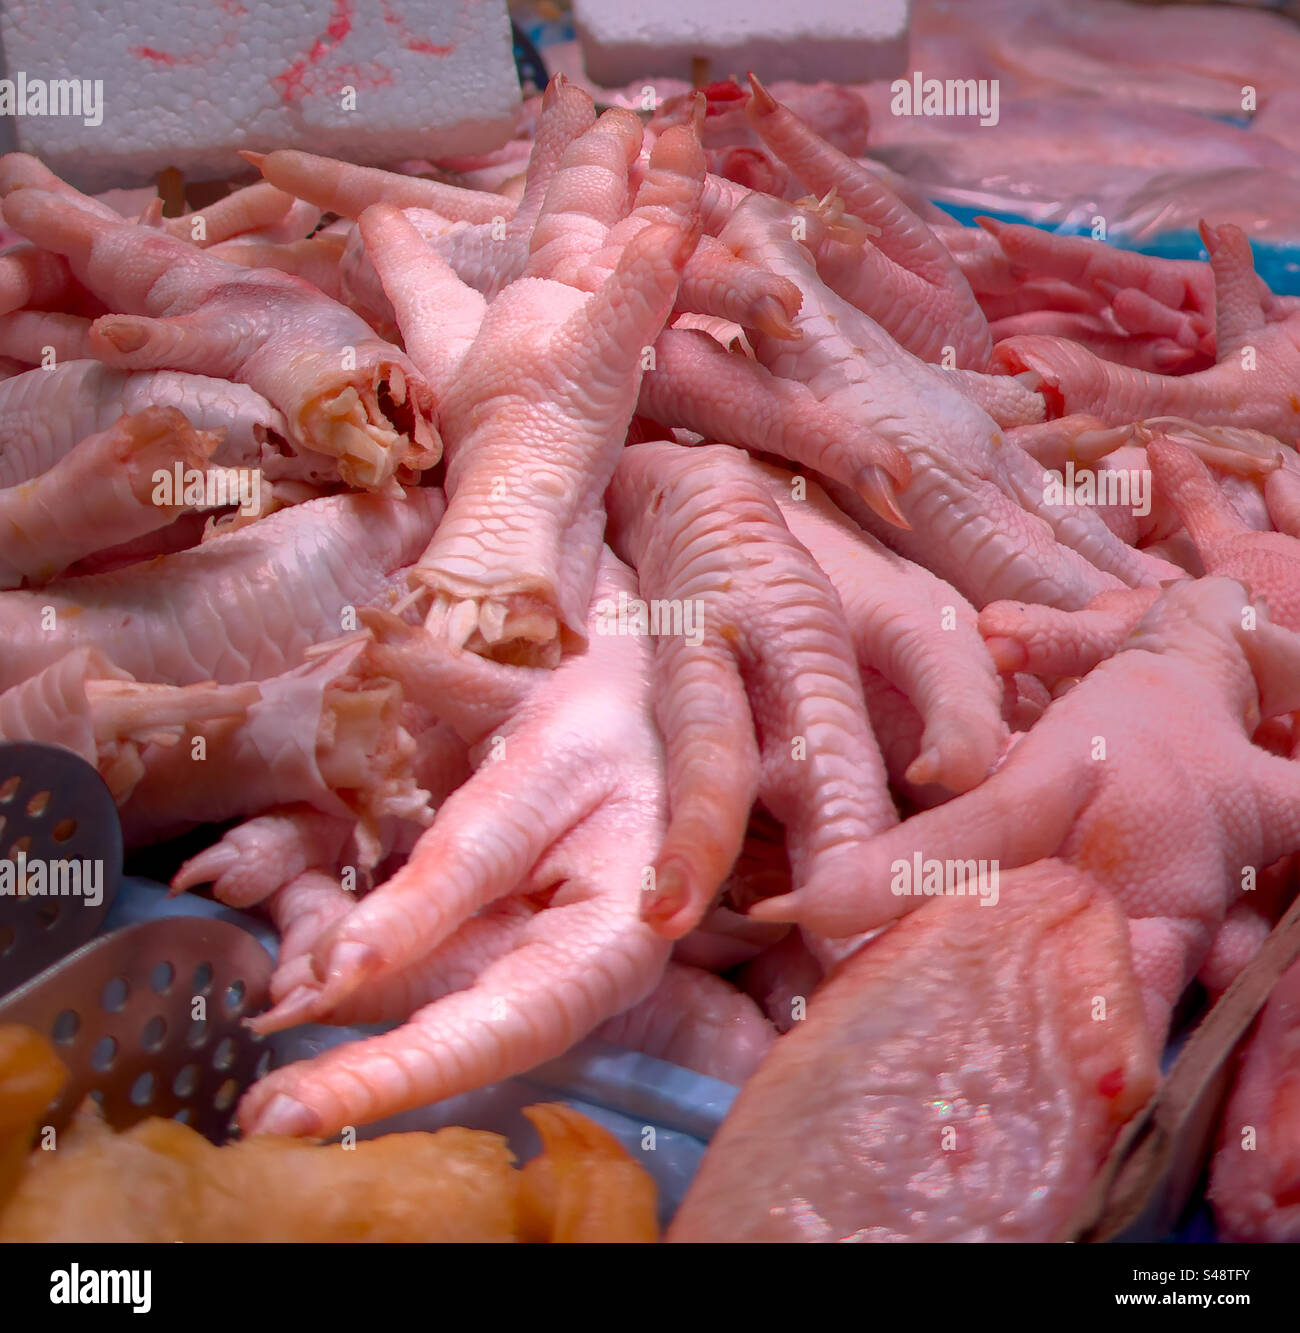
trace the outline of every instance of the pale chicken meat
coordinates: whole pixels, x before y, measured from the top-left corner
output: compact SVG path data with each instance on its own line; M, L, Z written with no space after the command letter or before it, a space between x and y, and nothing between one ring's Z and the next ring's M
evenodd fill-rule
M157 847L173 886L270 919L280 943L262 1034L313 1023L384 1026L269 1073L244 1092L237 1121L247 1136L325 1137L525 1073L595 1036L741 1088L669 1233L672 1240L1060 1240L1123 1131L1156 1090L1173 1016L1249 974L1293 897L1300 842L1300 303L1256 273L1239 206L1204 220L1208 260L1159 258L1003 221L958 227L907 162L991 172L1015 146L1054 144L1071 106L1081 143L1125 150L1124 171L1175 163L1175 132L1247 47L1182 70L1173 37L1136 128L1073 95L1101 54L1072 64L1058 39L1075 30L1058 9L1031 29L1051 68L1007 67L1018 98L1003 138L884 113L881 87L681 85L647 112L557 76L497 152L382 170L288 149L244 155L262 176L174 217L148 189L89 198L22 153L0 161L0 737L61 744L95 766L118 804L129 851ZM1228 1104L1210 1192L1226 1233L1247 1239L1295 1236L1294 973L1264 1013ZM938 5L922 5L916 36L938 70L972 52L1007 65L1014 53ZM1231 171L1291 161L1277 111L1269 134L1220 125L1204 141ZM1268 1140L1264 1155L1237 1148L1244 1123ZM1133 160L1142 126L1154 133L1147 165Z

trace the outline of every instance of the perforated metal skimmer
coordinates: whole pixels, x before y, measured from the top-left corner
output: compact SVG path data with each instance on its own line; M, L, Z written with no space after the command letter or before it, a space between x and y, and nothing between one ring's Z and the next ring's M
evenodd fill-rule
M0 862L0 938L0 996L27 980L95 936L117 892L122 870L122 834L113 798L96 770L69 749L32 742L0 742Z
M270 1050L240 1023L244 1016L264 1008L272 966L270 956L250 934L229 922L191 917L176 917L141 923L96 939L0 1001L0 1024L23 1023L50 1037L72 1077L45 1122L58 1128L87 1095L96 1096L109 1123L120 1130L150 1115L180 1118L219 1144L226 1138L238 1095L270 1064Z

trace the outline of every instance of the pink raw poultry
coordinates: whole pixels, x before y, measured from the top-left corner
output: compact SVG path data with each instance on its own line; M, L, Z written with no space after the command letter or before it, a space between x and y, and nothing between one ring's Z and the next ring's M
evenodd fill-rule
M1081 507L1052 505L1045 500L1040 470L1026 455L1007 444L993 421L947 381L945 372L913 358L868 317L830 291L818 278L809 249L793 238L790 210L754 195L737 209L723 234L740 252L791 278L805 296L796 324L802 338L792 343L758 336L754 353L775 376L806 383L827 407L901 450L911 465L911 481L896 502L911 531L876 532L895 549L932 569L979 605L997 596L1014 596L1064 606L1080 605L1120 581L1153 584L1169 567L1119 543L1094 512ZM806 213L807 235L814 236L819 218Z
M1120 1127L1156 1086L1156 1048L1144 1024L1121 912L1088 874L1047 859L1002 877L998 910L959 896L932 901L843 964L811 1001L807 1018L777 1042L716 1136L668 1234L675 1241L969 1241L1054 1239ZM1106 1022L1094 1021L1097 996L1105 997Z
M1295 963L1277 984L1242 1056L1234 1089L1223 1116L1219 1146L1214 1159L1209 1193L1223 1240L1242 1242L1295 1242L1300 1239L1300 964Z
M400 695L395 683L370 677L360 666L365 644L356 641L257 685L257 697L241 717L199 722L178 746L142 754L144 774L120 813L128 846L154 842L201 823L214 823L301 801L324 813L356 821L363 854L359 868L368 869L377 861L378 824L387 817L427 822L426 796L416 785L411 769L416 744L397 721ZM192 751L195 738L202 738L204 759L196 763Z
M1010 373L1031 372L1038 377L1053 414L1090 413L1113 425L1164 415L1184 416L1205 424L1245 427L1263 431L1293 445L1300 436L1300 398L1293 388L1300 378L1300 313L1269 323L1262 303L1248 240L1239 227L1227 225L1218 228L1202 227L1216 284L1216 365L1193 374L1167 376L1104 361L1077 344L1058 338L1021 336L1008 339L996 347L991 366Z
M150 408L138 414L123 417L107 431L85 438L45 473L21 485L0 489L0 588L45 584L82 557L165 527L190 508L180 494L161 504L157 500L157 472L170 479L174 466L205 475L219 440L213 432L197 432L179 411L169 408Z
M489 222L472 225L451 222L433 211L410 208L401 210L428 250L433 251L464 284L490 299L526 272L532 237L550 183L570 142L591 128L596 115L589 96L557 79L548 87L528 168L524 194L518 208ZM798 293L778 276L742 260L711 236L703 236L683 268L676 308L712 314L748 325L763 327L776 336L788 336L790 321L798 307ZM373 246L363 226L350 238L343 262L345 292L350 303L378 328L394 322L411 327L395 310L421 294L405 286L391 293L375 271L378 260L362 251ZM638 185L644 176L639 159L629 177ZM395 208L377 190L375 208ZM623 242L636 229L624 226ZM646 167L650 155L642 151Z
M407 641L408 669L448 683L476 673L487 687L475 748L478 770L443 806L402 870L313 942L314 974L257 1022L264 1031L330 1013L339 1022L395 1012L413 1015L408 1025L271 1074L245 1096L238 1115L245 1131L326 1134L511 1075L557 1054L608 1018L649 995L661 976L671 947L639 919L642 888L667 824L663 749L651 715L649 647L642 638L593 634L587 653L567 658L555 671L505 667ZM633 593L631 573L606 556L595 601Z
M908 767L907 780L917 784L940 783L954 793L971 789L986 777L1008 738L1001 714L1003 689L992 660L979 640L975 611L956 590L923 568L899 557L855 526L816 485L766 467L763 476L793 535L810 552L837 591L863 672L877 671L910 698L925 720L925 732L917 758Z
M1158 494L1170 503L1192 538L1205 574L1237 579L1250 590L1252 597L1267 605L1271 620L1287 629L1300 630L1300 542L1285 533L1252 531L1240 518L1207 468L1189 449L1171 439L1156 438L1145 448ZM1099 595L1086 609L1076 612L1010 602L989 604L980 614L979 625L1001 670L1028 670L1053 676L1082 675L1119 648L1155 598L1154 590L1124 590Z
M0 736L9 741L33 740L70 749L96 768L117 801L126 800L145 773L142 750L178 744L186 728L213 718L241 719L258 697L255 684L220 686L207 682L180 687L136 682L95 648L80 648L68 652L51 665L0 694Z
M186 242L148 228L108 218L61 194L23 188L4 197L6 221L47 248L65 255L81 282L121 313L100 317L91 333L97 357L123 369L169 368L234 378L265 394L284 414L295 442L336 460L343 479L374 490L388 487L398 467L420 470L436 463L441 447L431 424L433 397L412 363L396 348L379 340L359 318L301 281L271 270L248 270L205 254Z
M0 393L0 475L79 515L117 492L83 481L102 432L141 410L174 426L150 439L163 457L224 428L213 461L259 470L271 499L233 531L126 505L112 521L68 523L14 574L114 570L0 595L0 630L9 642L0 729L73 744L111 783L134 843L204 819L243 817L174 876L243 908L263 902L283 935L265 1030L307 1019L396 1024L384 1035L279 1071L245 1095L244 1127L317 1135L525 1071L591 1032L737 1080L753 1075L679 1223L680 1234L1055 1237L1118 1128L1151 1088L1167 1015L1191 975L1219 988L1247 965L1292 886L1298 646L1291 548L1300 464L1287 444L1204 411L1287 434L1282 388L1296 303L1271 296L1236 252L1209 265L1153 260L1013 228L960 230L899 174L854 159L851 92L803 96L834 144L763 91L715 90L716 116L687 94L648 127L557 80L506 150L451 165L498 194L291 153L254 158L269 179L175 219L146 191L91 201L21 154L0 161L0 195L29 240L1 258ZM991 318L1000 330L1070 332L1069 357L1105 356L1104 380L1155 392L1060 418L1067 390L1038 370L985 374ZM957 897L913 912L887 889L890 850L1004 861L999 911ZM1159 482L1151 509L1054 500L1043 471L1076 465ZM681 633L646 638L638 619L656 605L682 611ZM1135 368L1193 370L1219 349L1244 371L1142 377ZM957 139L952 127L891 122L883 134ZM1240 401L1248 346L1260 353L1258 401ZM1111 135L1122 116L1078 107L1091 133ZM306 408L301 396L333 399L347 426ZM1227 153L1250 133L1224 126L1209 137ZM305 342L332 364L293 365ZM1192 417L1164 410L1175 384ZM923 812L895 827L894 799Z
M751 999L722 979L700 969L670 962L658 987L648 998L595 1029L596 1038L639 1051L723 1081L741 1085L750 1077L774 1042L777 1032Z
M671 939L698 925L739 851L755 797L785 825L796 884L836 883L846 892L857 882L857 848L896 819L865 711L851 643L838 600L823 571L789 533L761 475L743 453L721 446L691 451L669 443L647 443L625 449L607 498L613 544L638 569L640 593L650 605L679 608L683 623L660 627L656 647L656 714L666 738L671 822L655 864L655 882L644 903L645 916ZM693 612L697 619L694 633L683 618Z
M537 222L526 275L493 300L439 414L448 442L448 512L412 578L433 596L426 624L451 642L512 659L554 662L564 641L577 646L585 639L585 611L599 553L603 514L599 505L634 409L643 358L672 308L680 273L698 238L698 202L704 163L690 131L671 131L658 141L633 211L650 224L622 229L628 168L641 146L641 126L632 114L609 112L567 150Z
M274 443L282 443L286 428L282 416L264 399L248 387L213 378L170 371L125 372L110 369L97 361L77 360L23 373L0 384L0 485L13 486L47 472L82 439L109 429L122 415L141 412L152 406L173 408L183 413L195 429L223 432L214 460L224 466L266 466L269 476L297 475L311 478L311 468L291 471L296 460L281 456Z
M820 401L807 384L779 378L746 355L726 350L708 334L675 327L664 331L656 341L654 369L643 377L638 408L645 416L702 434L706 438L771 453L816 470L852 489L885 523L904 524L895 495L911 483L911 467L901 450L849 416Z
M937 809L923 812L875 840L861 859L859 892L802 892L755 905L751 914L766 920L793 920L830 935L844 935L882 924L917 906L920 899L891 893L896 864L919 855L930 861L993 861L1005 869L1057 855L1094 876L1130 915L1133 952L1152 1033L1162 1035L1175 999L1199 968L1230 905L1249 883L1246 868L1261 869L1300 847L1300 765L1255 748L1249 740L1259 720L1300 708L1300 637L1275 626L1251 604L1242 586L1224 578L1178 582L1166 590L1140 623L1121 653L1101 664L1052 706L983 785ZM1199 718L1195 732L1169 728L1168 716ZM1032 798L1036 817L1027 824L1019 812Z
M382 592L388 575L411 564L426 543L444 508L440 491L424 487L397 501L357 494L325 498L294 507L189 550L114 572L67 580L41 592L11 592L0 600L0 630L10 648L0 669L0 685L13 685L77 647L93 645L138 679L181 685L211 679L230 684L269 677L297 664L311 644L330 640L346 629L344 609L363 606Z
M222 838L185 862L172 880L173 893L211 882L214 895L229 906L246 908L263 902L308 869L353 874L362 888L384 878L380 858L395 856L404 861L428 819L423 809L404 819L381 818L362 828L355 814L329 814L303 803L271 807L226 831ZM409 763L418 787L428 794L430 808L435 808L468 779L471 771L465 744L444 722L419 727L407 707L400 720L412 730L415 752ZM367 869L368 862L376 865L374 872ZM319 744L330 743L326 734ZM370 674L368 663L362 674Z
M840 247L824 232L817 253L819 271L830 288L876 321L909 351L926 361L940 361L947 349L948 365L983 371L992 348L987 322L956 262L924 223L871 173L812 132L795 114L777 103L753 74L749 75L754 94L746 109L751 124L772 150L816 197L839 195L847 213L877 232L876 245Z

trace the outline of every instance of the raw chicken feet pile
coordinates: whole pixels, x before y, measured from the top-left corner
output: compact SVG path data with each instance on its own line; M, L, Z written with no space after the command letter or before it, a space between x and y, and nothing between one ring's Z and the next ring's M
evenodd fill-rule
M1240 227L1204 218L1208 262L1161 260L1000 222L959 229L866 162L846 94L780 100L758 80L668 100L654 116L605 109L560 75L533 105L527 171L495 192L286 151L245 155L263 179L188 217L124 216L16 153L0 160L0 204L11 245L0 257L0 736L66 744L98 767L118 803L130 849L206 829L171 886L269 915L282 941L264 1033L308 1022L388 1024L383 1032L271 1072L239 1104L242 1132L322 1137L523 1073L594 1033L744 1086L671 1228L674 1239L1058 1239L1121 1129L1160 1084L1160 1054L1189 983L1220 993L1249 962L1288 900L1300 825L1300 313L1261 282ZM1228 1126L1213 1172L1214 1201L1235 1234L1296 1238L1296 1151L1234 1159ZM1295 1131L1294 973L1259 1030L1229 1115ZM1287 1105L1267 1103L1266 1073L1289 1063Z

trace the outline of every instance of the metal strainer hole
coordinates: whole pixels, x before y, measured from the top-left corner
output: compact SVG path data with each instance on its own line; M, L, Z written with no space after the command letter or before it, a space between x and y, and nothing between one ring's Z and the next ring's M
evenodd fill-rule
M213 1104L216 1110L225 1111L233 1104L239 1092L239 1084L234 1078L223 1081L215 1096Z
M13 927L6 925L0 925L0 957L6 954L12 949L16 937Z
M51 1027L51 1036L55 1043L65 1045L70 1044L75 1038L80 1028L80 1018L76 1011L69 1009L65 1009L57 1015Z
M213 1052L212 1063L215 1068L222 1071L230 1069L234 1062L236 1051L236 1043L232 1037L227 1036L220 1041Z
M28 816L35 818L41 817L48 808L52 794L48 790L44 790L31 797L27 804L26 809Z
M273 1053L269 1048L262 1052L257 1061L254 1070L254 1079L260 1079L268 1073L272 1063Z
M141 1045L146 1051L155 1052L161 1048L165 1039L167 1028L165 1020L160 1016L155 1016L146 1023L141 1034Z
M43 930L52 928L60 916L62 909L62 903L56 900L51 900L41 904L36 910L35 915L38 923Z
M24 835L15 841L10 848L7 859L12 861L16 861L20 853L24 855L30 850L32 842L30 835Z
M124 1009L130 992L127 982L122 977L116 977L106 983L101 994L101 1006L107 1013L119 1013Z
M12 776L0 784L0 802L9 803L14 799L21 785L21 779L16 776Z
M89 1096L98 1106L102 1107L104 1100L104 1094L102 1090L91 1090Z
M156 1080L153 1073L146 1071L139 1076L132 1084L130 1092L130 1100L134 1106L142 1107L146 1106L152 1101L155 1094Z
M236 980L227 987L223 999L226 1009L233 1013L238 1011L242 1006L247 991L243 980Z
M197 966L194 973L193 986L195 992L199 994L206 994L211 988L213 976L213 970L210 963L204 962Z
M92 1067L98 1071L105 1072L109 1070L116 1058L118 1047L116 1040L110 1036L104 1036L97 1041L93 1050L91 1060Z
M187 1098L192 1096L198 1085L199 1077L199 1069L197 1065L191 1064L181 1069L173 1081L172 1090L178 1097Z
M177 1111L171 1118L178 1122L186 1125L190 1124L192 1117L192 1113L190 1108L186 1107Z
M175 977L175 970L169 962L164 961L155 965L150 974L150 986L155 993L161 995L166 994L170 988Z
M197 1049L203 1046L209 1037L209 1024L205 1021L196 1021L191 1026L186 1038L186 1045L192 1049Z
M70 818L65 818L56 823L51 831L51 838L58 843L66 842L75 834L77 827L77 820Z

